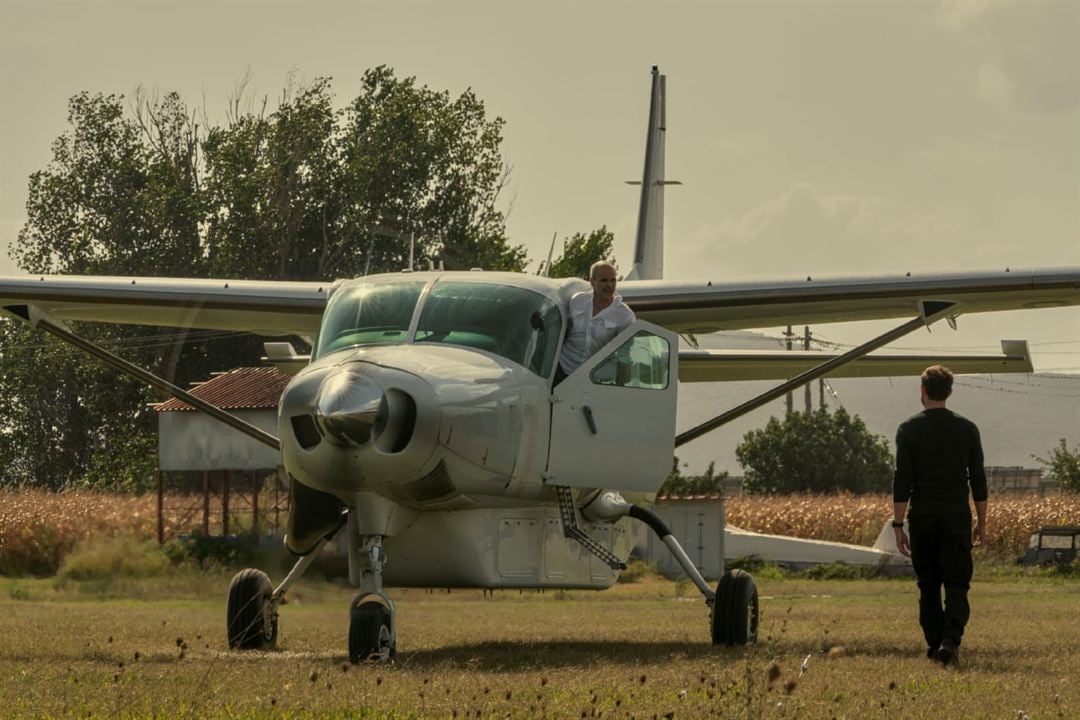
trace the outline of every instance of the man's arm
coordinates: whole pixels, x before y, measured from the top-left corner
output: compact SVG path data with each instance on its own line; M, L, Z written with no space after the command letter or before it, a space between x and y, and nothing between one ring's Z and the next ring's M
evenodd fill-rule
M988 487L985 472L983 451L981 445L981 438L977 426L972 424L973 439L972 444L972 454L968 466L969 481L976 511L976 524L973 530L973 545L979 546L984 542L988 499Z
M894 514L893 523L897 546L900 553L906 556L910 556L911 552L909 539L904 530L902 525L905 516L908 503L906 502L894 502ZM900 527L896 527L896 523L901 523Z
M894 473L893 488L894 509L893 522L898 550L905 556L911 556L909 540L902 526L911 494L913 466L909 446L901 424L896 433L896 468ZM901 527L896 527L896 523L901 523Z
M985 535L987 504L987 500L975 501L975 505L977 518L976 526L973 530L973 545L978 546L984 542Z

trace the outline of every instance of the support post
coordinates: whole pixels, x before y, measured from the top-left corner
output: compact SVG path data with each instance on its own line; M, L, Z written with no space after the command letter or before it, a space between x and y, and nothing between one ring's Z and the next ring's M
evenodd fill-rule
M812 414L812 394L810 381L806 383L804 391L805 409L807 415ZM804 326L804 332L803 347L804 351L809 351L811 336L809 326Z
M279 451L281 442L275 436L195 396L188 392L81 337L49 319L47 315L32 305L13 305L3 308L21 318L36 329L41 329L93 356L110 366L151 386L169 396L184 402L239 431Z
M210 510L210 493L209 472L204 469L203 474L203 533L206 538L210 536L209 520Z
M784 334L786 339L786 350L790 352L793 348L792 338L793 338L792 326L788 325ZM793 411L793 395L790 391L786 393L786 415L791 415Z
M164 541L164 517L163 496L164 492L163 485L163 476L161 470L156 470L157 504L157 539L160 546Z
M230 484L230 471L226 470L223 473L222 498L222 536L226 538L229 534L229 517L230 513L229 506Z
M920 316L913 319L841 355L832 358L800 374L786 382L730 410L678 435L674 444L676 448L760 407L794 389L826 375L833 370L861 357L895 340L948 315L956 307L954 303L934 301L919 301Z
M259 503L260 485L259 476L257 471L251 471L251 475L253 491L252 508L252 534L258 538L259 533Z

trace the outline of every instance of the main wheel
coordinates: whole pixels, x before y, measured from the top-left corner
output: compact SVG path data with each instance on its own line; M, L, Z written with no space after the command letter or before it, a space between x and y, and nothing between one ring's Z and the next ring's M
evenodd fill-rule
M356 663L367 659L386 660L392 659L396 653L391 624L392 622L389 610L382 603L375 601L357 603L358 597L350 607L349 646L349 662Z
M712 611L711 626L712 641L714 645L743 645L756 643L759 620L759 603L757 589L751 575L741 570L733 570L724 574L718 584Z
M269 649L275 647L278 631L277 618L270 601L274 589L267 575L261 571L249 568L241 571L234 576L230 585L227 608L227 627L229 647L233 649L252 650Z

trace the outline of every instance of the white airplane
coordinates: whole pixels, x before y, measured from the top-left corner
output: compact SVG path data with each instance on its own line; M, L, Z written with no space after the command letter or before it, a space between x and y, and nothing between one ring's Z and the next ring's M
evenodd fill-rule
M933 362L945 362L958 372L1032 372L1025 342L1004 343L1002 356L875 356L868 353L918 328L965 313L1080 305L1080 267L943 275L817 279L777 282L672 282L661 280L665 82L654 67L641 209L633 269L619 291L639 318L556 387L551 382L564 337L567 302L586 282L522 274L477 272L404 272L329 283L61 276L0 278L0 305L8 314L63 339L280 450L292 482L285 546L301 558L276 589L262 571L244 569L234 578L228 595L228 641L234 649L270 648L278 637L278 611L287 591L330 537L347 525L351 581L361 589L350 606L349 653L351 660L392 657L396 649L395 607L383 585L500 588L607 588L614 583L632 548L627 524L642 520L658 533L704 596L711 613L711 639L719 645L754 642L758 624L757 590L749 574L729 571L711 589L664 524L646 508L669 471L674 448L817 377L916 374ZM218 329L314 338L312 356L297 356L288 343L267 343L270 360L298 370L280 400L278 438L266 433L70 333L64 320ZM679 333L903 317L903 324L842 355L679 350ZM676 434L676 383L764 378L792 379L704 424Z

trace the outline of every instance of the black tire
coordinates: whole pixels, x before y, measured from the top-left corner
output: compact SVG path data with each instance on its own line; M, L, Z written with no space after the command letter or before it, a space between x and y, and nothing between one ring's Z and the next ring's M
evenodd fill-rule
M711 625L712 644L717 645L743 645L756 643L760 615L757 589L751 575L741 570L733 570L724 574L718 583L712 612Z
M349 659L353 664L372 659L392 659L396 653L389 610L381 602L371 601L358 603L355 599L350 607L349 644Z
M227 625L228 641L230 649L249 650L262 650L275 648L278 632L278 624L276 614L268 615L273 612L269 602L273 592L273 587L267 575L262 571L248 568L241 571L234 576L230 585L227 608Z

